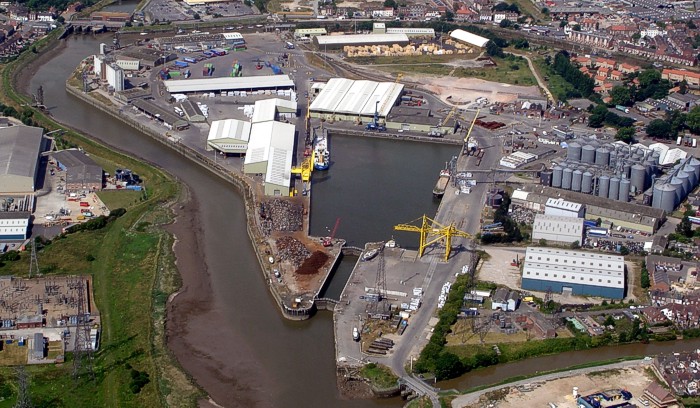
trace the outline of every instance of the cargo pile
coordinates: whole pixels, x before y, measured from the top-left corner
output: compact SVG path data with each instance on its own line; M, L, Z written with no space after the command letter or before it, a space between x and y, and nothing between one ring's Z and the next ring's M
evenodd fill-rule
M279 231L292 232L302 230L303 224L303 206L283 199L273 199L261 203L259 211L262 231L265 236L269 236L272 231Z
M450 55L456 53L461 55L467 52L463 49L455 51L442 49L438 44L430 44L401 46L397 44L390 45L356 46L344 46L343 50L347 57L385 56L405 56L428 55Z
M322 268L326 263L329 257L327 254L322 251L315 251L311 256L304 260L302 264L295 272L295 273L303 275L309 275L318 273L320 268Z
M312 253L307 249L303 243L292 237L286 236L277 239L275 242L278 250L278 256L281 261L290 261L295 267L299 267Z
M483 127L490 130L495 130L500 128L505 127L505 123L493 121L488 121L488 122L478 119L475 121L475 125Z

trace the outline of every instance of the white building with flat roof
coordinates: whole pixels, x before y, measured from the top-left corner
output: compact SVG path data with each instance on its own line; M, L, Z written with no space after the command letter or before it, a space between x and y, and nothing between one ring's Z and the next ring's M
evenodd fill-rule
M291 170L294 147L295 125L274 121L265 121L252 124L249 142L244 162L244 173L249 174L263 174L265 182L265 194L273 196L289 196L291 184Z
M288 75L266 75L262 76L234 77L223 77L203 78L179 80L170 80L163 82L168 93L172 93L212 92L231 91L268 90L289 89L294 88L294 83Z
M545 207L545 214L547 215L562 216L578 218L583 218L585 214L585 206L579 203L564 200L563 198L548 198Z
M561 249L538 247L528 247L525 255L522 276L522 289L544 292L550 291L554 293L569 293L575 295L605 297L603 298L623 299L625 292L625 270L624 257L616 255Z
M404 46L409 43L409 39L407 35L402 33L397 34L353 34L339 35L317 36L313 38L314 43L322 50L325 49L338 49L347 45L350 46L373 45L391 45L396 44Z
M574 242L583 243L584 231L584 219L572 217L541 214L536 214L532 229L532 241L536 242L544 238L547 242L569 244Z

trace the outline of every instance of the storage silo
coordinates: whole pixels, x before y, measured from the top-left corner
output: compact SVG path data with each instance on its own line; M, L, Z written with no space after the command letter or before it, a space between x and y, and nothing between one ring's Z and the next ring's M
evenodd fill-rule
M595 159L596 149L593 145L584 145L581 150L581 157L580 161L584 163L588 163L592 164L595 163Z
M646 185L647 176L646 169L643 165L636 164L631 167L630 174L630 180L631 184L637 192L641 192L645 189Z
M552 184L551 182L552 187L561 188L562 178L563 168L560 166L555 166L553 169L552 180Z
M571 186L573 171L571 168L567 168L563 170L561 188L569 190L571 189Z
M591 172L587 171L582 174L581 192L584 193L588 194L592 192L593 180L593 176Z
M673 187L675 192L676 198L675 204L677 204L681 202L685 196L684 191L684 181L676 177L673 177L670 182L669 184Z
M632 164L628 163L627 163L623 166L622 173L623 178L630 178L630 176Z
M582 177L583 172L579 170L575 170L572 175L572 179L571 190L573 191L577 191L577 192L581 191Z
M696 179L700 181L700 160L699 160L694 157L689 160L687 165L691 167L693 169L696 176Z
M576 142L572 142L568 144L567 153L567 159L570 160L580 161L581 159L581 153L582 147L580 143Z
M690 183L690 190L688 191L691 191L697 186L698 182L697 176L695 174L695 169L690 165L690 161L689 160L683 168L683 171L687 173L689 177Z
M609 188L610 177L606 175L605 175L598 177L598 194L596 194L600 197L606 197L608 196Z
M680 201L679 202L683 200L691 191L691 186L690 177L688 173L684 171L680 171L676 177L678 179L682 181L683 183L683 195Z
M673 212L676 207L677 202L676 199L676 190L672 185L668 184L661 184L658 189L660 196L659 208L660 208L669 213ZM656 196L657 190L655 187L654 195Z
M606 166L609 164L610 158L610 152L607 148L603 147L598 147L600 148L596 149L595 156L595 164L597 165Z
M628 202L629 201L629 197L631 185L631 181L628 179L624 179L620 181L619 194L618 196L620 201Z
M614 200L618 200L619 192L620 178L616 177L612 177L610 180L609 190L608 194L608 198Z

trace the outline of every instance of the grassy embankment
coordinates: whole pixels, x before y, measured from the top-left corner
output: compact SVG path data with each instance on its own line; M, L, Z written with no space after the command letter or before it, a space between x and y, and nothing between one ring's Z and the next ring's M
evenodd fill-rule
M368 380L371 385L378 389L384 389L396 386L399 378L387 367L382 365L378 365L374 363L369 363L361 368L360 375Z
M459 56L448 56L440 57L424 55L415 57L360 57L348 59L353 63L372 66L376 69L392 73L397 71L409 74L417 73L438 76L449 76L457 78L476 78L495 82L526 86L538 85L525 59L512 60L507 58L491 57L497 66L480 68L458 67L456 61L463 58ZM436 64L436 59L441 62Z
M543 79L548 78L546 81L547 86L557 100L566 100L566 96L569 91L573 92L576 89L562 77L553 70L550 66L546 64L543 58L537 57L538 58L531 57L532 59L533 65Z
M38 251L40 269L44 275L89 274L93 276L95 301L100 313L102 328L102 347L95 355L94 365L95 381L89 381L84 374L76 383L71 378L72 356L68 355L66 365L30 366L27 370L31 378L30 395L36 406L68 407L129 407L194 406L201 393L178 366L166 348L164 330L165 308L168 295L176 291L180 283L172 252L172 237L160 227L171 221L172 214L167 204L177 199L179 188L175 181L166 174L131 157L117 153L77 133L62 127L37 110L32 118L48 130L63 129L62 143L81 146L109 172L118 167L128 167L143 177L147 184L146 194L113 192L100 194L110 209L125 207L128 213L100 230L76 233L56 239ZM2 78L2 102L19 110L28 100L13 88L13 73L26 67L37 55L26 51L15 62L0 67ZM9 367L0 367L0 408L14 405L16 387L14 370ZM0 275L25 276L28 270L29 255L23 253L20 259L0 266ZM148 373L150 380L136 395L131 389L133 370ZM39 51L55 45L46 40L36 44Z

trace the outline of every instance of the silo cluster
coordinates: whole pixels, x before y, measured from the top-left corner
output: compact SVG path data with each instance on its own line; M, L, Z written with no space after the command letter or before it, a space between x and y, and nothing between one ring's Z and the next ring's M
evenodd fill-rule
M630 196L636 196L647 190L652 184L652 178L655 174L659 156L658 152L643 147L622 145L614 143L600 143L596 140L579 139L568 144L566 160L552 168L551 175L544 171L541 177L541 182L545 185L584 193L619 201L629 201ZM689 175L688 182L692 181L693 177ZM700 175L695 178L700 179Z
M700 179L700 161L694 157L690 157L676 165L664 176L655 181L651 189L652 193L651 205L655 208L660 208L667 212L673 212L681 203L697 186Z

